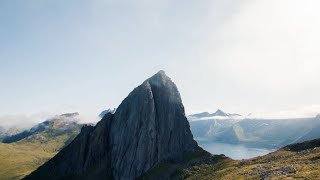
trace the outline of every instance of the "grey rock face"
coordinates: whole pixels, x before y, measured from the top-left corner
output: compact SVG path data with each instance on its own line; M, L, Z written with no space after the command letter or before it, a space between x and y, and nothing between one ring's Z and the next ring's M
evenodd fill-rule
M133 179L140 176L159 163L165 161L179 162L187 152L202 151L202 150L193 139L189 124L185 116L184 108L176 85L161 71L147 80L141 85L133 90L118 108L115 114L108 113L95 127L84 127L78 137L67 147L51 160L27 177L26 179L59 179L63 178L92 179Z
M161 70L159 73L147 80L133 91L122 103L119 107L114 117L111 129L111 137L110 139L112 150L112 165L115 170L114 175L115 178L124 177L129 179L140 175L161 161L166 160L179 161L185 152L197 150L198 147L191 134L189 124L185 116L181 98L176 86Z

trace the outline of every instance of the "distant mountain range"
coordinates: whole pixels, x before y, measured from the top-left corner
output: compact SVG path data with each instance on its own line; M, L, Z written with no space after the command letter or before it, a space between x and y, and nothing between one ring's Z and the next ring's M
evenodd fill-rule
M241 117L241 115L240 114L232 113L228 113L221 111L223 110L218 109L217 111L213 113L205 112L189 115L188 118L190 121L195 120L209 119L214 118L232 118Z
M79 113L67 113L55 116L35 125L31 128L26 130L13 127L9 129L0 127L0 149L0 179L20 179L34 170L51 158L64 147L70 144L75 137L79 134L81 129L85 125L80 123L80 118ZM104 111L99 114L103 117L105 113L114 113L115 109L109 109Z
M64 147L68 145L79 133L81 128L83 125L78 123L79 121L79 113L68 113L66 114L58 115L34 126L28 130L22 131L18 129L16 135L13 130L11 135L7 132L3 140L4 143L0 143L0 179L20 179L34 170L49 159L51 158Z
M79 114L77 113L66 113L68 114L63 114L52 118L45 121L36 125L30 129L28 130L23 131L19 133L3 137L2 143L11 143L19 141L25 139L29 139L36 138L40 139L45 140L45 137L49 135L52 136L58 136L72 132L80 132L80 129L82 125L78 123L79 119Z
M320 116L312 118L284 119L251 119L244 117L239 118L239 115L233 116L233 114L226 113L220 110L216 111L218 112L209 115L206 112L188 116L192 132L196 140L204 142L216 142L236 144L244 144L255 147L279 148L289 144L300 142L317 138L320 138ZM225 117L222 119L218 117Z
M103 118L95 126L79 124L79 113L73 113L63 114L49 119L27 130L8 135L8 130L0 128L0 135L5 136L0 144L0 179L63 179L113 179L117 180L142 179L271 179L279 179L303 177L307 179L319 179L320 156L320 140L318 139L288 146L268 155L247 160L235 161L223 155L213 155L200 148L194 138L199 142L219 142L232 144L244 144L257 147L279 148L285 145L320 137L320 116L312 118L288 119L252 119L236 114L228 113L218 110L214 113L205 112L188 116L189 121L187 120L181 98L176 86L164 72L160 71L137 87L126 97L118 108L105 110L99 116Z
M19 133L23 131L25 129L21 129L16 127L5 128L0 126L0 142L2 141L4 137L6 137L14 135Z

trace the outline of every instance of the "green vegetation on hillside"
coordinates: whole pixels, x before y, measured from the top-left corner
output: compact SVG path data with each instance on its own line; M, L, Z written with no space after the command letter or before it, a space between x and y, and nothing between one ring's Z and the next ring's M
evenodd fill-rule
M172 162L164 162L159 164L138 179L144 180L149 179L186 179L190 180L207 179L250 179L320 179L320 138L316 140L290 145L283 148L275 152L264 156L246 160L235 161L222 155L212 155L204 151L186 154L183 160L178 163ZM17 142L8 144L0 143L0 180L13 180L22 178L36 169L41 165L51 158L66 145L69 144L80 131L80 126L63 132L62 134L56 133L55 128L51 128L43 132L36 134Z
M192 180L199 179L270 179L320 179L320 154L319 139L314 141L310 141L289 146L268 155L247 160L238 161L228 160L221 161L220 163L197 165L187 169L184 169L180 178Z
M20 179L26 175L34 170L54 155L55 153L45 152L42 147L37 144L6 144L0 143L0 179Z
M233 161L229 158L222 155L212 155L209 153L205 151L196 151L198 152L193 152L187 153L182 161L178 163L172 162L164 162L160 163L139 178L137 179L144 180L165 179L182 179L187 177L184 171L186 169L188 169L194 167L198 165L210 164L218 166L227 164L227 162ZM202 178L197 178L200 179Z
M264 156L246 160L236 161L228 158L222 155L211 155L207 153L193 154L187 154L183 162L178 164L170 162L165 162L159 164L142 177L140 179L146 180L149 179L168 179L207 180L217 179L222 180L231 180L235 179L240 180L271 179L271 180L286 179L320 179L320 139L316 139L316 140L290 145L273 153Z
M79 132L80 130L80 125L79 128L75 128L63 133L59 135L53 133L49 130L44 132L22 140L17 142L8 144L0 143L0 180L20 179L22 178L36 169L45 162L51 158L66 145L70 143Z

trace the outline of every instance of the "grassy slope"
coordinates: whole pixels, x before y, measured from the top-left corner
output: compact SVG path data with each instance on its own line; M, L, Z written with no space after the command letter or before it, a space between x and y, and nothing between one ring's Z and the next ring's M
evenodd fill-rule
M211 155L205 152L193 153L186 155L184 161L177 164L170 162L162 162L138 179L144 180L169 179L205 180L219 179L224 180L235 180L233 179L242 180L269 179L320 179L320 139L291 145L277 151L264 156L247 160L237 161L233 160L222 155Z
M204 151L200 151L200 152L187 153L182 162L178 163L170 162L164 162L159 164L150 170L145 174L138 178L138 180L147 180L168 179L183 179L187 177L187 176L183 169L187 169L192 167L196 167L197 164L211 164L217 166L223 165L224 166L228 164L228 162L232 162L232 160L228 158L223 155L212 155L209 153ZM196 178L201 180L201 177Z
M6 144L0 143L0 179L20 179L35 169L47 160L54 155L54 153L50 153L42 150L41 146L34 144L27 144L23 145L15 144Z
M204 164L197 166L184 170L181 177L184 179L240 179L305 179L320 179L320 148L318 147L313 148L301 150L302 151L291 151L288 149L282 149L268 155L248 160L238 161L227 160L218 164Z
M152 179L162 177L165 179L251 179L320 179L320 140L316 140L288 146L282 149L268 155L248 160L236 161L230 159L223 156L213 156L205 152L193 153L187 155L182 163L176 164L165 162L157 166L139 179ZM34 170L53 156L66 144L75 137L78 131L71 131L71 132L57 136L47 132L30 139L25 139L16 143L6 144L0 143L0 180L15 179L20 179Z
M59 136L52 136L47 133L41 134L41 138L45 137L46 141L40 141L37 139L25 139L21 141L15 143L7 144L0 143L0 180L15 179L20 179L26 175L33 171L56 154L62 147L72 139L74 138L77 133L77 131L67 134L63 134Z

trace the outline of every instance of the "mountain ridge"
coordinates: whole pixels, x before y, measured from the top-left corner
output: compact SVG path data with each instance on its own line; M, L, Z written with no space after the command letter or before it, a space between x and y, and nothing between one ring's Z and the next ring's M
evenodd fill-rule
M68 178L101 179L105 178L114 179L133 179L142 175L152 168L162 162L167 161L175 163L183 160L185 155L189 152L204 152L193 139L189 124L185 114L180 94L176 86L163 70L159 72L145 81L139 86L134 89L122 102L114 114L108 113L102 119L95 127L91 126L87 126L83 127L80 134L65 148L53 158L24 179L55 179Z
M75 112L77 113L67 113L52 117L38 124L27 130L25 130L19 133L4 137L2 141L4 143L11 143L19 141L29 137L33 135L35 135L45 131L57 131L54 133L60 134L68 130L70 126L71 129L75 128L79 128L83 125L77 123L79 119L78 120L79 113Z
M73 113L65 113L67 114L58 115L48 119L45 121L34 126L32 132L30 129L26 131L30 134L22 133L17 133L16 138L17 139L12 138L10 143L0 143L0 179L20 179L24 177L29 174L51 158L55 155L62 149L70 143L79 133L83 125L78 123L77 114Z
M234 117L241 117L241 115L236 113L227 113L223 111L220 109L217 110L217 111L213 113L205 112L198 113L189 115L188 118L192 119L199 118L206 118L223 117L231 118Z
M280 148L289 144L311 140L316 138L320 138L320 122L318 117L314 117L312 118L284 119L254 119L244 118L239 119L235 118L221 119L215 118L201 119L193 119L189 120L192 132L195 138L201 143L210 143L214 142L230 144L243 144L251 147L273 149ZM235 134L238 136L230 136L230 134Z

